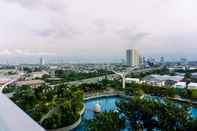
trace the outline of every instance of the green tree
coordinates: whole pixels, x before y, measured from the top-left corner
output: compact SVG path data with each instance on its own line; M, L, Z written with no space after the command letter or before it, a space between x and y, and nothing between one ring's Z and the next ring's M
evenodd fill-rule
M28 112L29 110L33 110L32 109L37 102L38 102L34 93L33 89L29 86L21 86L23 87L18 87L15 92L13 96L11 97L11 101L12 100L21 108L25 111Z
M176 105L176 104L169 101L165 101L165 103L160 103L159 106L158 111L159 111L157 115L159 120L159 127L161 130L168 131L185 131L189 130L190 126L191 126L190 123L192 119L191 118L191 114L187 113L189 112L189 107L185 105L179 106L181 105Z
M64 123L66 125L70 125L77 121L79 118L80 117L79 112L76 111L76 110L72 105L71 101L66 101L63 103L64 104L60 106L60 110L59 110L61 113L61 119L62 123Z
M195 119L192 121L192 125L190 131L197 131L197 119Z
M107 112L99 113L95 115L94 119L90 120L87 121L87 131L120 131L120 130L125 128L125 121L124 119L120 117L119 113L115 112L110 111L112 112Z
M185 81L187 79L191 79L192 78L192 74L190 72L186 72L184 77Z
M134 98L134 99L125 100L121 100L117 105L119 112L124 114L125 115L127 120L129 120L131 126L133 130L139 131L144 129L151 130L155 128L156 127L158 127L158 123L156 119L155 118L155 110L156 112L155 108L157 108L158 104L156 102L152 101L149 102L149 101L142 100L138 98Z
M124 114L126 118L130 123L130 127L131 126L133 130L138 131L142 130L146 130L150 131L154 129L158 129L164 131L186 131L190 128L191 124L190 125L191 120L191 116L188 112L189 107L185 106L181 106L171 102L164 99L160 100L150 100L135 98L127 100L121 100L121 101L117 103L117 105L119 112Z
M184 79L186 82L185 89L187 93L188 98L192 99L192 92L189 88L189 84L191 83L192 78L192 74L190 72L186 72L184 78Z
M52 116L51 116L43 121L42 126L46 128L47 129L56 129L61 127L61 125L62 127L61 118L60 114L57 113L53 113Z

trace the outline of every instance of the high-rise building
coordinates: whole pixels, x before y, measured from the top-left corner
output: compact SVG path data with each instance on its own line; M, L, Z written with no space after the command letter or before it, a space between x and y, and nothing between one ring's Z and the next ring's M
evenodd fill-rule
M41 57L40 60L40 65L44 65L45 63L44 59Z
M121 64L125 65L126 64L125 59L121 59Z
M146 64L146 59L147 58L143 57L143 64Z
M186 65L187 63L187 59L186 58L182 58L181 57L180 62L182 65Z
M160 63L164 63L165 61L163 56L161 57L160 58Z
M140 64L140 58L139 51L136 49L130 49L126 50L126 55L127 65L130 66L136 66Z
M142 65L144 64L143 60L143 56L139 56L139 64Z

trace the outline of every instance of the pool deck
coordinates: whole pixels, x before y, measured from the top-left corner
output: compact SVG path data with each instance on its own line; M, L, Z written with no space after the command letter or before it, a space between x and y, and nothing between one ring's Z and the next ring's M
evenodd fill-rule
M91 93L85 96L84 101L87 101L93 99L105 97L116 96L125 97L123 98L127 97L125 98L131 98L132 96L125 95L125 93L121 91L109 91L107 92ZM179 98L169 97L167 99L174 101L185 103L191 104L195 106L197 106L197 101L192 101L188 99ZM146 94L144 95L150 96L152 95Z
M105 97L119 96L122 97L128 97L122 92L101 92L103 93L99 93L87 94L89 95L85 96L84 101L87 101L93 99Z
M197 106L197 101L192 101L188 99L179 98L175 98L169 97L171 98L167 98L174 101L186 103L191 104Z

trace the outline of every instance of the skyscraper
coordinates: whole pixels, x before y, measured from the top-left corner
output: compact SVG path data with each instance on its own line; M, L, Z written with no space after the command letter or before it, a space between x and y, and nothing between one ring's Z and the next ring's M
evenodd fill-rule
M41 57L40 60L40 65L44 65L45 63L44 59Z
M140 64L140 58L139 51L136 49L130 49L126 50L126 55L127 65L130 66L136 66Z
M164 63L165 61L163 56L161 57L160 58L160 63Z
M141 56L139 56L139 64L141 65L145 64L143 62L143 57Z

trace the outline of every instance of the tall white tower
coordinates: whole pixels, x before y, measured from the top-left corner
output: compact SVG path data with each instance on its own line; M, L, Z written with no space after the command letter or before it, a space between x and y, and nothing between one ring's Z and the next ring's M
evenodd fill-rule
M130 66L138 66L140 63L140 55L138 50L136 49L130 49L126 50L126 55L127 65Z
M40 65L44 65L45 63L44 59L43 58L42 56L40 59Z

